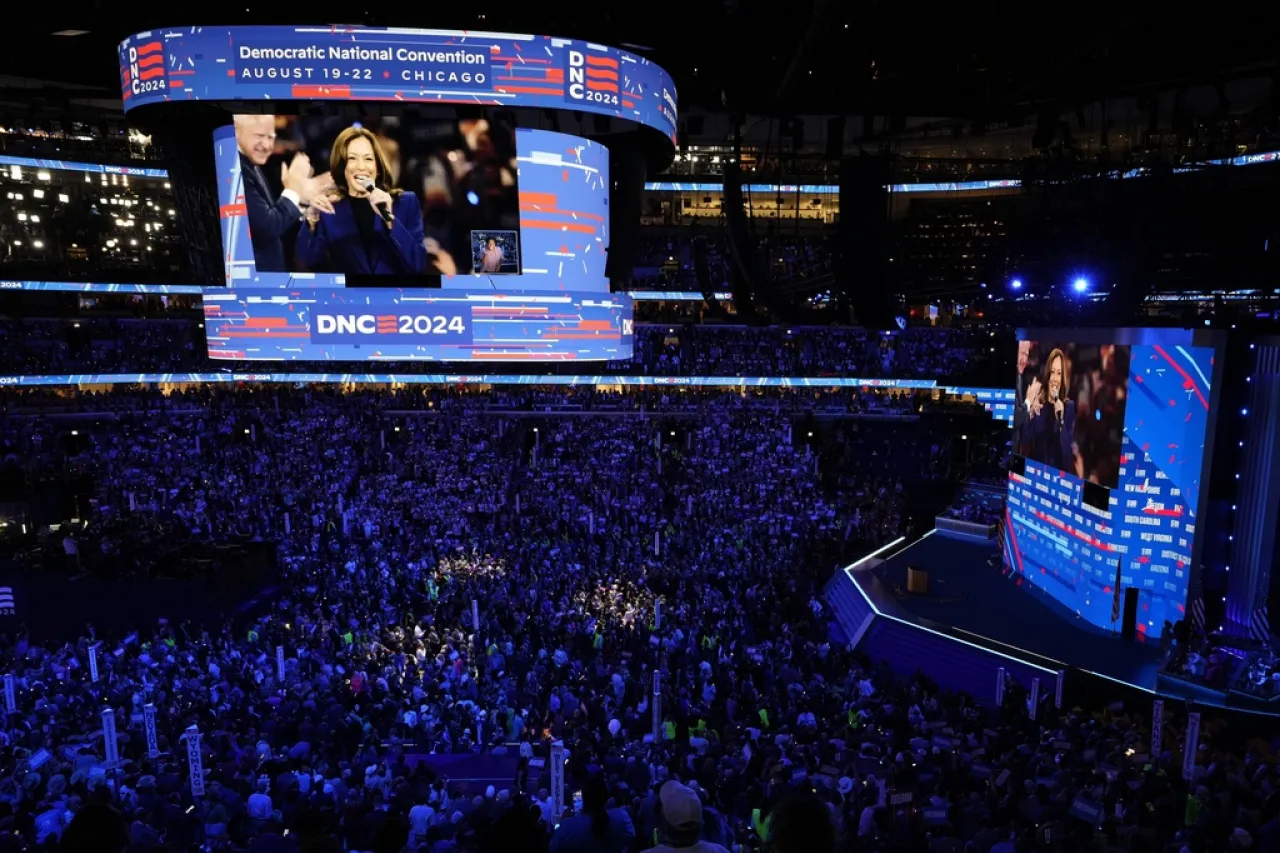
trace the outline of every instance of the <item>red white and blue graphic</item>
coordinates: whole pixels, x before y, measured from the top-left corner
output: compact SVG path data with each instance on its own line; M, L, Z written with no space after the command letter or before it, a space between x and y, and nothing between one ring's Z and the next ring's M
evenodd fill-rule
M614 48L548 36L464 31L344 26L193 27L156 30L131 36L118 47L125 109L171 101L392 101L400 103L455 103L581 111L624 119L655 130L676 144L676 88L667 72L644 57Z
M203 300L209 354L213 359L236 360L370 361L553 361L574 362L631 358L633 342L632 301L623 294L568 292L499 292L487 287L478 289L345 289L291 288L288 292L208 288Z
M1118 488L1111 490L1109 511L1101 511L1083 503L1084 481L1078 476L1027 459L1024 475L1010 474L1004 541L1005 569L1018 578L1041 587L1078 616L1099 627L1111 629L1117 567L1121 567L1121 586L1140 589L1137 629L1141 638L1158 638L1165 620L1174 622L1183 617L1195 551L1198 510L1201 504L1215 349L1170 343L1132 345Z
M166 70L164 43L157 34L148 34L144 37L137 36L120 46L120 56L122 95L127 103L130 99L141 100L149 97L163 99L167 97L170 90L170 83Z
M167 170L154 168L108 164L98 164L59 160L30 158L7 155L0 155L0 166L40 170L86 172L90 173L145 178L168 179Z
M503 275L498 283L502 292L536 290L609 292L609 283L605 273L608 246L609 153L603 145L578 137L548 131L521 129L516 134L523 269L520 275ZM257 271L249 233L240 162L232 126L223 127L214 133L214 154L227 284L235 288L328 288L344 286L345 277L337 273L306 274ZM490 282L473 275L442 276L442 288L473 288Z

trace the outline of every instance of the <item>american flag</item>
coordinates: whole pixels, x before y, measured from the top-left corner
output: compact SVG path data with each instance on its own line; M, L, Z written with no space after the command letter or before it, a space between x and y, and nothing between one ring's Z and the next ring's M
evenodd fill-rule
M1205 633L1205 604L1203 594L1196 596L1191 603L1191 620L1194 633L1202 635Z
M1113 592L1113 604L1111 616L1111 620L1114 624L1120 617L1121 609L1121 589L1122 577L1123 557L1117 560L1117 569Z
M1269 621L1268 605L1264 603L1254 609L1250 617L1249 626L1249 633L1250 639L1264 643L1271 643L1271 631Z

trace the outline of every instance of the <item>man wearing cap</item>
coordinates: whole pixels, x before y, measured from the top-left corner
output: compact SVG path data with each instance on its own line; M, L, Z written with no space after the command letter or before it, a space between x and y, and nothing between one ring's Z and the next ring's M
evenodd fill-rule
M702 804L696 792L677 781L672 780L663 784L658 796L657 833L659 837L655 846L648 849L645 853L729 853L724 846L700 840L703 823Z

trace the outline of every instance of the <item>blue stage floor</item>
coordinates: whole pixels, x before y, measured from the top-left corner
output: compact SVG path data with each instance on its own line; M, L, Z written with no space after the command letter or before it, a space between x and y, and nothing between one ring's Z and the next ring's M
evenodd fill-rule
M980 645L1048 666L1065 664L1153 691L1161 653L1155 643L1127 642L1080 619L1034 585L1004 575L998 563L999 552L995 541L979 541L934 531L870 570L855 571L854 577L882 613L920 623ZM907 595L907 566L918 566L928 571L929 591L924 595ZM998 559L994 567L990 561L993 555Z

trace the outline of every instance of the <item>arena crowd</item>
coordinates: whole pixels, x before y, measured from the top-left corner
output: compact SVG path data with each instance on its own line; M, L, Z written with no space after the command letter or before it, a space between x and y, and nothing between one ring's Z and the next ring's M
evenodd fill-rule
M252 386L106 393L72 399L46 391L5 395L5 457L33 474L77 466L99 484L97 503L81 527L45 544L69 575L158 576L164 568L121 529L163 529L165 537L212 541L244 536L278 543L282 571L259 606L212 624L141 624L126 634L87 629L76 642L43 642L20 630L3 639L4 671L15 675L17 712L5 716L0 829L11 849L99 850L410 851L869 850L1134 850L1273 849L1276 775L1265 743L1239 761L1217 750L1209 730L1201 775L1189 792L1170 771L1172 754L1139 766L1128 760L1147 734L1122 707L1071 710L1030 723L1019 688L998 711L937 690L924 673L900 672L852 653L824 607L822 587L836 565L910 529L928 486L957 473L944 435L954 412L861 405L862 396L821 400L782 394L647 392L637 395L546 389L467 393ZM553 741L567 749L566 813L555 819L546 764ZM115 708L121 766L106 767L98 709ZM190 793L186 731L199 730L205 795ZM148 704L156 708L159 756L149 757L141 720ZM662 697L655 739L651 690L653 670L661 671ZM60 414L86 426L80 442L66 442ZM37 571L35 550L26 547L8 559ZM89 647L97 642L98 681L88 674ZM1078 819L1082 796L1098 819Z

